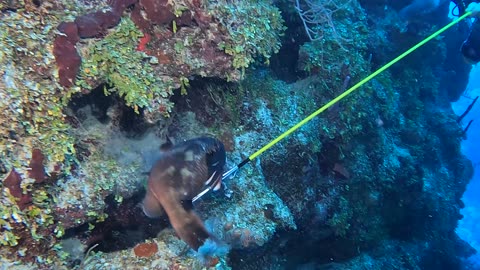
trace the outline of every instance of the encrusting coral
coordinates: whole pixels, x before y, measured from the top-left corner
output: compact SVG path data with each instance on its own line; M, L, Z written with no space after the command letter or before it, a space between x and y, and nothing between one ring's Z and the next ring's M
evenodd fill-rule
M291 1L275 1L276 6L291 10L283 14L269 1L179 0L169 1L37 0L0 2L0 246L0 264L29 268L81 269L142 268L175 269L234 268L257 269L267 263L276 269L310 261L308 265L362 267L357 262L415 268L424 263L440 270L439 265L453 265L472 251L457 239L454 231L462 204L460 199L472 172L472 166L461 154L459 147L462 133L449 107L437 72L445 73L445 39L433 40L417 53L428 55L420 64L415 57L405 59L280 142L225 181L220 191L207 194L195 203L195 209L208 231L226 247L213 257L211 245L202 246L196 254L169 229L167 219L148 219L139 204L144 195L146 174L160 154L158 148L167 135L177 142L200 136L213 136L223 141L227 154L227 169L232 168L269 141L333 98L405 47L407 42L418 38L430 29L430 25L416 35L401 31L392 0L379 6L368 1L341 1L341 8L332 13L336 28L320 29L326 39L309 42ZM280 41L290 45L282 47L282 57L290 53L294 84L279 80L286 59L274 58L272 69L252 64L256 60L268 63L271 56L280 49ZM284 39L284 17L290 23ZM374 23L376 31L366 31Z
M208 14L209 1L176 1L168 7L168 19L161 21L148 19L146 27L134 24L136 12L144 12L154 1L46 1L22 1L16 4L1 3L0 33L2 77L0 81L0 170L2 182L0 243L17 259L44 264L53 263L55 251L64 256L56 240L64 235L66 229L88 223L92 226L106 218L104 200L111 195L119 202L142 188L140 164L124 168L112 157L105 158L103 145L113 133L108 130L103 133L80 126L69 111L73 97L84 95L101 85L106 84L104 95L120 96L121 103L131 107L146 122L155 123L167 116L173 107L169 99L175 88L186 89L192 76L214 76L239 80L241 72L233 64L233 58L215 44L220 40L230 44L234 39L217 20L223 14ZM268 31L271 36L278 37L283 30L278 9L272 6L262 17L267 21L274 17L280 23ZM248 57L253 57L258 53L268 57L278 48L279 39L276 44L258 44ZM257 17L253 22L244 17L245 22L262 30L265 24ZM25 247L32 247L31 252L25 253ZM246 35L255 44L259 41Z

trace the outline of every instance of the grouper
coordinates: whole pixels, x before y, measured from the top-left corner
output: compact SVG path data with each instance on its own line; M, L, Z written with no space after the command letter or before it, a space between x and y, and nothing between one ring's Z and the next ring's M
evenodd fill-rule
M161 157L153 166L149 174L146 194L143 203L143 211L149 217L154 218L159 217L166 213L172 226L179 237L193 249L197 251L209 238L214 239L207 230L202 221L195 213L192 206L192 199L208 186L215 190L221 189L222 175L226 160L226 156L223 143L217 139L209 137L199 137L173 145L170 140L160 148L163 152Z

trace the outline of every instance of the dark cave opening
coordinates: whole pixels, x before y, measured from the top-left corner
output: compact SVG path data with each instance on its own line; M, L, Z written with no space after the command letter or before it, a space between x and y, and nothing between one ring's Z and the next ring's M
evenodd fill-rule
M113 96L106 96L103 92L105 85L103 84L92 90L87 94L82 94L74 95L68 105L68 108L72 110L74 113L78 113L80 109L86 106L91 106L93 116L102 123L106 123L109 119L107 112L108 108L113 105L114 101Z
M270 265L271 269L296 269L305 269L300 267L315 264L328 270L329 263L339 263L348 260L357 255L359 251L359 247L347 239L341 239L332 235L325 237L320 237L313 232L310 228L299 228L295 231L287 231L283 230L276 233L272 240L262 247L258 247L252 250L241 250L233 249L229 254L228 260L233 269L241 270L254 269L264 269L265 265Z
M111 252L132 248L136 245L156 236L161 230L169 226L167 218L152 219L143 214L141 203L146 191L142 188L138 188L142 191L134 193L131 197L119 201L112 195L107 196L104 201L106 206L103 212L106 217L104 221L100 222L93 220L84 223L79 226L66 230L63 240L73 239L82 243L85 247L84 253L92 247L94 251ZM104 88L109 85L101 85L86 94L78 94L73 96L66 110L67 118L70 124L76 129L84 129L93 122L100 123L99 129L112 129L114 135L120 133L126 144L129 138L135 141L152 131L153 125L147 123L143 118L143 112L136 113L132 108L126 106L122 98L116 95L104 95ZM75 144L78 161L90 157L90 149L87 145L97 143L90 141L83 141ZM69 262L73 266L81 263L78 258Z
M42 4L42 0L32 0L32 2L38 9Z
M222 79L194 77L190 79L190 85L187 89L187 94L182 96L180 89L175 90L170 100L175 104L174 113L180 113L193 112L197 120L207 127L220 126L225 126L225 123L237 122L242 119L238 113L246 94L239 90L239 84L235 82L228 82ZM169 127L170 132L175 133L175 124Z
M272 55L269 66L277 79L282 80L288 83L292 83L300 78L305 78L308 74L304 71L298 69L299 51L301 46L308 41L308 38L302 23L297 12L292 7L292 2L288 1L280 1L275 4L281 11L282 16L288 26L282 39L282 45L278 53Z
M152 125L147 123L144 119L143 115L143 111L140 107L139 114L135 112L133 108L127 106L122 99L122 98L117 95L105 95L105 88L110 89L112 86L103 83L86 94L74 95L68 105L69 110L74 114L69 116L76 119L70 119L75 128L75 122L86 120L87 115L81 111L89 105L92 116L94 117L103 124L111 123L116 128L128 137L138 137L143 135Z
M148 218L143 212L140 203L144 195L144 191L136 193L133 197L126 199L120 203L116 202L112 195L108 196L105 200L106 205L105 212L108 216L103 222L95 223L93 228L88 222L77 227L66 230L63 239L77 239L86 246L85 253L89 250L105 252L106 253L133 248L137 244L142 243L147 239L156 237L159 232L168 226L168 221L166 217L156 219ZM71 262L72 267L81 263L78 259Z

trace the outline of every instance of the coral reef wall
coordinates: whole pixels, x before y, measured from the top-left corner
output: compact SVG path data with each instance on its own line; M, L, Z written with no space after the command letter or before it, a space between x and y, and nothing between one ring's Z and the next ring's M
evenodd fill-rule
M462 206L461 197L473 171L471 163L459 151L463 133L448 102L461 95L470 67L459 61L456 51L463 39L453 30L425 45L270 149L226 180L220 191L209 193L192 206L221 246L213 256L207 247L195 253L175 235L166 218L150 219L144 215L140 203L144 194L147 175L153 163L162 156L159 149L168 137L176 142L204 135L215 136L225 144L228 170L271 140L448 21L446 5L436 8L431 15L406 22L399 13L408 1L319 0L315 1L227 1L201 0L27 1L0 1L0 115L0 165L1 191L0 266L48 269L123 269L144 268L167 269L304 269L380 269L462 269L462 259L475 251L456 236L455 230ZM298 12L315 9L315 21Z
M288 267L308 262L312 265L329 264L340 269L360 269L368 262L363 258L374 246L377 254L389 257L387 239L395 239L395 245L426 244L431 248L408 251L413 245L402 251L410 262L399 262L397 257L368 258L369 265L379 269L396 265L402 269L461 269L461 256L470 256L474 251L456 236L454 231L461 216L459 211L463 206L461 197L473 171L471 164L459 151L463 133L448 103L459 91L454 94L442 84L451 70L458 70L457 78L463 78L454 89L460 89L467 81L469 66L461 62L451 66L452 47L459 48L462 41L453 42L454 37L431 42L385 72L347 99L322 115L298 133L313 129L317 132L317 147L303 146L294 136L285 146L288 150L277 156L273 151L267 154L274 156L261 160L267 181L291 209L300 231L280 253L293 261ZM299 67L305 70L307 79L291 84L290 92L297 96L306 95L321 105L340 91L378 68L428 35L432 28L438 28L448 22L446 9L435 10L438 20L423 18L405 23L398 15L399 6L395 3L383 2L379 4L368 1L360 2L361 8L352 1L338 2L320 1L331 11L333 28L338 33L305 43L300 48ZM271 112L275 117L295 102L285 97L282 111ZM445 37L458 34L452 30ZM312 250L307 256L303 250ZM286 119L295 119L293 114ZM302 250L299 254L291 250Z
M168 118L174 105L169 99L176 88L185 96L189 82L194 76L215 77L233 81L239 80L256 56L264 62L280 47L280 40L284 27L280 12L269 2L251 2L193 1L37 1L1 2L1 55L2 77L0 90L1 100L1 149L0 164L2 177L1 236L2 254L8 254L7 260L44 265L59 265L78 262L67 257L79 258L64 251L71 235L81 234L77 250L84 252L104 237L105 232L119 224L127 226L133 224L141 210L135 203L132 210L122 206L141 196L148 166L155 160L160 142L157 136L164 136L173 118ZM279 198L267 200L277 207L285 226L295 226ZM265 235L252 235L264 241L274 233L276 225L260 229ZM154 129L148 134L158 134L136 141L148 129ZM143 216L145 226L162 222L146 220ZM116 213L115 204L125 211L123 215ZM255 226L247 222L243 227ZM266 198L274 195L264 192Z

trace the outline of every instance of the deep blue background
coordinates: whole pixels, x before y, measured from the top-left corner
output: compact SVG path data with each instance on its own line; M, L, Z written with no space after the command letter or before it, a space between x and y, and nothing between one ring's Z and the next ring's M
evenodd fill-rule
M463 121L463 125L466 126L470 120L474 120L467 134L467 140L463 141L462 146L462 151L473 163L475 167L475 173L473 178L469 184L466 192L464 195L463 200L466 206L462 211L464 218L461 220L457 229L458 234L480 252L480 164L480 98L473 108ZM470 74L469 84L464 94L459 101L453 104L453 108L457 115L462 114L471 102L473 98L480 95L480 64L477 64ZM480 254L477 253L472 259L480 269Z

